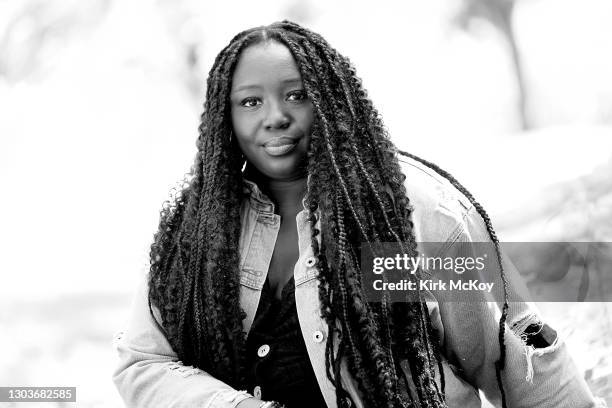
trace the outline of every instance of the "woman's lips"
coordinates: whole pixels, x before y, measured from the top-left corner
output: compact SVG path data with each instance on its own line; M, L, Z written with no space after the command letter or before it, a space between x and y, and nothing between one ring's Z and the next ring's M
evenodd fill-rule
M274 138L266 142L263 146L264 150L270 155L275 156L280 156L288 153L294 149L297 145L298 141L292 138L283 136L281 137Z

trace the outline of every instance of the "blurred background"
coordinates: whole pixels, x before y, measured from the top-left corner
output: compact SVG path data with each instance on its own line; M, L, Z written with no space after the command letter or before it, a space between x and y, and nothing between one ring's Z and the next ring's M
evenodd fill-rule
M397 146L435 162L461 180L489 212L502 241L612 242L612 3L608 0L496 0L364 1L204 2L192 0L85 0L0 0L0 213L4 214L0 244L2 254L0 296L0 386L77 386L77 407L122 407L110 377L114 366L113 334L122 329L137 280L146 272L148 252L163 201L191 166L207 74L215 56L239 30L288 18L321 33L338 51L351 58ZM542 313L564 337L593 392L612 403L612 305L598 302L539 303ZM608 253L587 264L609 280L611 265ZM562 279L585 280L568 273Z

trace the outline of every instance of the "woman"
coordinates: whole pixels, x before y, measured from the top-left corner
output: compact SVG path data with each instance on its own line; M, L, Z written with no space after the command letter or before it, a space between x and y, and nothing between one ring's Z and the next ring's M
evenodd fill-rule
M197 154L191 176L177 198L162 211L160 225L151 249L151 271L137 298L130 326L117 342L121 362L113 378L127 406L268 407L283 404L289 407L480 407L479 388L498 406L590 407L596 404L563 347L525 303L507 303L514 279L502 272L498 282L503 291L499 304L437 302L430 292L419 293L418 302L391 302L388 295L375 302L364 294L359 254L361 243L397 242L410 257L425 251L420 242L492 241L499 256L499 246L486 213L451 176L427 162L396 150L348 60L328 45L322 37L294 23L285 21L240 32L218 55L209 74Z

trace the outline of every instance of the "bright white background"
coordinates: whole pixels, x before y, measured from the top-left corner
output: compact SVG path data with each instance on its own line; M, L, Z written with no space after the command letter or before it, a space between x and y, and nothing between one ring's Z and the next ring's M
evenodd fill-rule
M336 49L350 57L398 146L439 164L460 179L489 211L502 240L612 241L612 24L612 3L606 0L517 0L510 21L521 64L527 126L522 125L515 65L501 26L476 0L393 1L362 2L350 1L224 2L119 0L0 0L0 212L3 216L0 238L0 385L77 385L79 406L110 407L122 405L110 381L113 364L112 335L121 328L136 280L146 269L148 250L162 203L192 163L206 76L216 53L240 30L289 17L323 34ZM612 317L612 307L601 304L543 305L543 310L566 334L580 368L599 395L612 398Z

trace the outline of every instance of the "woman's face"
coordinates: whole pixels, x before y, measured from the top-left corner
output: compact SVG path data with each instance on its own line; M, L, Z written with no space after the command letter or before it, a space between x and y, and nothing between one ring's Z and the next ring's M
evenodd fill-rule
M239 59L233 75L230 97L233 132L242 151L248 160L262 175L275 180L294 180L306 176L306 161L313 121L313 107L305 92L300 74L292 55L287 47L276 41L251 45L243 51Z

